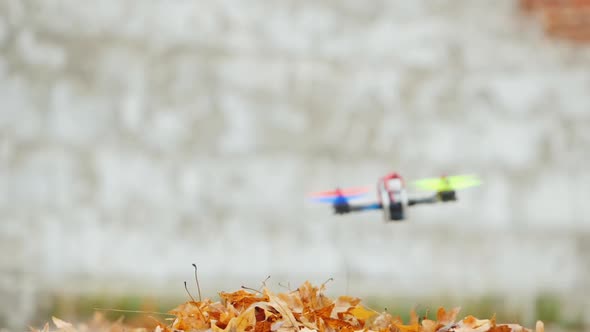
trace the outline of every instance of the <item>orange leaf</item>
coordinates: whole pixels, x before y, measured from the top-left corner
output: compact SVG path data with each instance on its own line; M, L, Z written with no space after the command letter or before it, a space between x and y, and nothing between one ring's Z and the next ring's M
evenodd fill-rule
M173 324L173 328L178 330L201 329L206 329L210 327L208 320L203 312L205 308L200 307L204 302L195 302L191 301L180 305L174 309L169 311L169 313L177 316L177 317Z
M325 324L334 329L339 329L337 330L344 328L352 328L352 326L350 323L343 320L330 318L324 318L324 320Z
M299 287L298 291L302 302L304 306L304 309L311 310L315 310L318 306L317 294L318 290L317 287L313 287L309 281L306 281L303 285Z
M350 310L350 312L356 319L364 321L376 315L378 313L377 312L370 310L369 310L362 306L357 306Z
M260 296L256 294L250 293L244 290L241 290L231 293L220 292L220 296L221 298L228 303L232 304L235 308L239 310L243 310L247 308L251 305L257 302L263 302L268 301L268 297L266 295Z
M477 321L477 320L474 316L470 315L469 315L463 319L463 324L469 327L474 327Z
M335 302L335 307L332 313L332 318L338 318L342 319L344 317L344 313L350 313L354 308L361 301L360 299L348 296L340 296Z
M229 331L236 332L243 332L248 331L252 329L256 322L253 308L248 308L248 309L239 314L237 317L234 317L230 320L225 328L221 328L216 325L211 326L212 332L231 332Z
M316 315L322 318L330 318L331 313L335 306L335 305L333 302L332 304L328 306L314 311L315 315Z
M480 320L478 319L473 316L469 315L462 320L463 326L464 326L468 328L475 329L485 325L492 325L496 323L491 324L491 320Z
M224 329L229 323L232 318L237 317L238 313L233 307L228 308L228 310L220 314L220 317L218 322L218 326L221 326L222 324ZM221 324L219 324L219 323L223 323Z
M460 311L460 307L453 308L451 311L447 313L443 307L440 307L437 312L437 319L438 323L445 325L454 322L459 311Z
M299 292L291 292L291 293L284 294L286 293L281 293L277 295L280 299L284 301L294 313L301 313L303 310L303 303L299 295Z
M512 328L506 325L495 325L497 326L493 326L486 332L511 332L512 330Z
M395 324L395 328L396 326L400 331L405 332L418 332L420 329L420 325L416 324L409 325Z
M325 332L326 330L326 325L325 321L318 318L316 318L316 330L319 332Z
M424 319L421 324L422 325L421 332L433 332L437 330L438 328L442 326L442 324L438 324L438 323L432 320Z
M254 307L255 315L256 322L260 322L266 320L266 315L264 309L259 307L259 306Z
M202 302L195 302L191 301L180 305L173 309L169 311L169 313L174 315L181 316L185 315L186 316L197 315L201 317L203 319L205 319L204 312L203 314Z
M282 316L285 323L282 327L298 327L297 322L294 316L294 314L289 308L287 304L282 300L273 294L269 294L268 307L271 307L279 313Z
M361 299L359 298L348 296L340 296L339 298L338 296L337 302L341 303L345 303L349 305L350 306L354 306L358 305L361 301Z
M257 321L255 325L254 331L257 332L270 332L271 330L272 323L265 321Z
M174 322L172 326L175 330L197 330L208 329L209 327L209 323L208 325L205 321L192 317L178 317Z
M355 331L354 328L350 327L344 327L338 332L353 332Z

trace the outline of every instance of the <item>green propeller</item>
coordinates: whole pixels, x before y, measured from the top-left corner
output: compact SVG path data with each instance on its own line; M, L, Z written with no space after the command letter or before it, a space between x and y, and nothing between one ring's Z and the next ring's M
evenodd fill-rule
M456 175L454 176L445 176L437 178L427 178L414 181L413 184L417 187L426 190L430 190L439 192L442 191L449 191L467 188L477 186L481 184L481 180L475 175Z

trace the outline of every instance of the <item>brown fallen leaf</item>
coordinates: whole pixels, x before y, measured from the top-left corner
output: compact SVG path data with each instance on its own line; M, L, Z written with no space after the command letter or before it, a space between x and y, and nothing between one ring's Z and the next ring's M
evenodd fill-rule
M437 319L438 323L446 325L455 322L457 316L460 310L460 307L453 308L450 312L446 312L446 310L442 307L438 309L437 314Z
M409 322L404 323L399 316L395 317L386 312L379 313L362 305L360 298L341 296L334 300L324 295L325 284L317 288L307 281L295 291L276 294L265 286L261 291L240 289L234 292L219 292L220 302L207 299L197 302L193 300L179 305L168 312L173 316L170 326L153 319L140 320L146 326L137 328L123 323L123 317L116 322L108 322L101 313L96 313L88 325L75 325L52 316L53 321L59 332L147 332L151 331L160 332L533 332L517 324L496 324L495 316L489 319L480 319L469 315L461 319L457 319L460 308L454 308L448 311L444 308L438 308L436 320L424 319L421 322L415 310L411 310ZM534 332L544 332L544 324L538 321ZM50 332L47 323L42 331L32 328L31 332Z
M262 296L248 292L245 290L240 290L236 292L228 293L222 292L219 294L222 300L233 305L236 309L241 310L245 309L257 302L264 302L268 301L267 296L263 294Z

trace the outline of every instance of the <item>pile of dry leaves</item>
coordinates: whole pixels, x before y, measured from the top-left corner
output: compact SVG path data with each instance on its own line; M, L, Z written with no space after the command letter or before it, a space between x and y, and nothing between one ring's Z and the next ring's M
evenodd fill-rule
M344 332L362 331L397 332L513 332L533 332L516 324L497 324L493 318L480 320L470 315L457 321L459 307L447 312L444 308L438 309L436 320L420 319L415 312L412 312L410 321L406 323L386 312L382 313L370 309L362 305L360 299L343 295L334 300L324 295L324 285L316 287L307 282L294 291L275 294L265 287L261 291L241 289L230 293L220 292L220 301L214 302L209 299L198 301L190 301L180 305L169 312L173 317L168 324L158 323L155 328L126 328L121 322L109 323L98 316L88 324L74 325L56 318L52 319L58 331L76 332L89 331L142 331L153 330L157 332L192 331L222 332L285 332L289 331L308 332L314 331L323 332L339 331ZM543 332L543 322L537 322L536 332ZM51 327L47 324L42 331L49 331Z

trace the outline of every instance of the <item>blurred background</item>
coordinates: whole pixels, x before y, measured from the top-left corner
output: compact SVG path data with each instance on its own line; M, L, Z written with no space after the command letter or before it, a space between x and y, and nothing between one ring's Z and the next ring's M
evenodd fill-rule
M7 331L22 331L27 325L40 326L53 315L72 320L86 320L97 307L166 311L188 299L182 283L186 280L195 295L192 263L197 263L203 295L215 299L219 291L235 291L242 285L256 288L270 274L269 287L279 292L286 283L294 288L307 279L317 285L332 277L328 294L361 296L372 307L406 315L412 307L434 312L439 305L462 306L462 313L532 326L541 318L554 330L590 330L590 315L590 99L590 0L492 0L272 1L106 0L82 3L72 0L0 0L0 327ZM379 177L394 170L409 180L446 174L477 173L485 185L460 192L458 203L415 207L403 223L384 223L379 212L334 217L329 206L311 204L305 194L338 186L374 185Z

